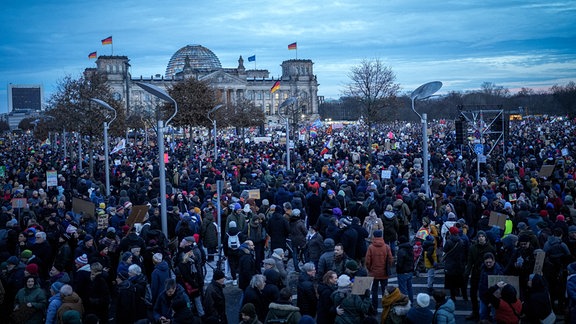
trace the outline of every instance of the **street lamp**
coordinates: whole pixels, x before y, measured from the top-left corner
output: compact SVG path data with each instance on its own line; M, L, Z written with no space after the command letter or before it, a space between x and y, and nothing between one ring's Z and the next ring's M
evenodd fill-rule
M423 129L422 130L423 152L423 157L424 179L425 189L427 197L430 197L430 192L428 162L428 147L427 124L427 114L425 113L420 114L416 111L414 106L415 100L420 100L427 99L439 90L442 86L442 82L438 81L434 81L422 85L412 92L410 96L411 100L411 107L414 113L420 117Z
M281 114L281 109L292 105L297 104L297 98L295 97L288 97L278 108L278 112L280 117L284 119L286 123L286 146L287 162L286 160L287 167L287 171L290 170L290 145L289 124L289 119L287 115L285 116Z
M164 154L164 122L159 119L157 127L158 145L158 149L160 185L160 200L161 222L163 234L168 237L167 211L166 200L166 180ZM173 102L175 109L173 115L166 121L165 126L174 118L178 111L177 101L171 97L165 90L157 86L151 84L140 82L134 82L140 87L147 92L160 99L167 101Z
M114 115L113 119L109 122L105 121L103 126L104 128L104 144L105 166L105 177L106 197L110 197L110 177L109 154L109 147L108 130L111 123L116 119L117 115L117 111L107 103L99 99L95 98L91 98L90 100L105 108L113 111Z
M216 139L217 125L216 120L211 118L210 115L215 113L218 110L224 106L221 103L213 108L207 113L207 118L213 123L213 127L214 147L214 160L215 162L218 154L217 147L217 137Z

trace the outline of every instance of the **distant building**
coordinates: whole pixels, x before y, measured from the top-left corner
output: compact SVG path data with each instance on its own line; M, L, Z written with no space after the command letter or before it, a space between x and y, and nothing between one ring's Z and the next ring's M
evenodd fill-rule
M8 84L8 113L6 118L11 130L17 129L21 120L27 117L33 116L43 110L43 89L42 85L24 85Z
M206 81L215 89L221 103L228 104L235 104L239 98L243 97L253 102L257 107L261 107L267 117L268 122L277 121L278 106L289 97L296 96L303 115L310 119L318 117L318 107L319 103L317 79L313 72L313 61L305 59L295 59L282 62L282 76L278 79L271 78L268 70L253 70L245 68L242 56L238 58L238 66L234 68L223 68L217 56L210 50L200 45L187 45L177 51L168 62L165 75L134 78L129 73L129 60L127 56L99 56L96 62L97 67L86 69L85 73L96 71L106 73L115 98L124 102L128 107L129 112L134 111L153 109L154 98L132 82L139 81L151 83L161 87L166 88L176 82L192 77ZM273 93L269 92L271 88L279 79L281 87Z

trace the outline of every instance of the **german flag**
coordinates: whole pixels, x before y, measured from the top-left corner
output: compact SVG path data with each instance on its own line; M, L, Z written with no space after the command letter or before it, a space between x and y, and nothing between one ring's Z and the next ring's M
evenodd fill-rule
M111 45L112 43L112 36L110 36L106 38L101 40L102 45Z
M271 86L270 92L273 93L279 89L280 87L280 81L278 81L280 80L276 81L272 87Z
M288 45L288 50L297 50L297 42L295 42Z
M96 59L97 57L97 52L91 52L88 56L89 59Z

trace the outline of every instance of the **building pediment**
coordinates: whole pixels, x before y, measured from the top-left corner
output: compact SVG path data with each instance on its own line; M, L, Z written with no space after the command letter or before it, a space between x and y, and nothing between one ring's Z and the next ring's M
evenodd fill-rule
M245 85L247 80L243 80L243 79L220 70L221 71L216 71L206 75L199 78L199 80L204 81L208 81L210 82L208 83L221 85L222 84L233 84L237 85L240 84Z

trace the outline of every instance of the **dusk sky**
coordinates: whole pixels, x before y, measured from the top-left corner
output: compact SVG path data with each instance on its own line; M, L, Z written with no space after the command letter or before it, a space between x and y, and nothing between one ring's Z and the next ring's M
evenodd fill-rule
M2 37L0 44L0 113L7 112L7 84L43 84L46 102L64 76L79 77L86 67L95 67L95 60L88 60L88 54L95 51L102 55L124 55L130 59L132 77L164 74L170 57L179 49L187 45L200 44L212 50L219 58L223 67L236 67L239 55L243 56L246 68L253 69L255 63L246 61L248 56L256 55L256 68L269 70L271 77L279 78L283 59L311 59L320 85L318 95L338 99L349 80L349 69L364 60L378 58L395 73L402 93L409 93L423 83L437 80L445 83L440 92L477 90L485 81L514 90L524 87L545 90L556 84L563 85L576 80L576 1L492 0L425 1L407 0L338 0L334 1L296 0L273 1L267 0L219 0L165 1L133 0L70 1L58 0L4 0L0 14ZM113 45L102 46L101 39L113 36ZM288 51L287 45L297 41L298 51Z

